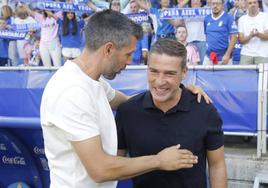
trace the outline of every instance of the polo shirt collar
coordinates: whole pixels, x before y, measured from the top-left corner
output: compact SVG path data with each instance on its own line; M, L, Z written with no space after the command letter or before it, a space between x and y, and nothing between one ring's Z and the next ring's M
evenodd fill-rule
M182 94L180 99L176 106L175 106L168 111L169 113L179 111L189 111L191 106L191 101L196 99L195 95L194 95L189 91L187 90L183 84L180 84L180 88L182 89ZM144 96L143 103L143 108L146 109L159 109L154 105L153 101L152 96L150 92L151 91L147 91Z

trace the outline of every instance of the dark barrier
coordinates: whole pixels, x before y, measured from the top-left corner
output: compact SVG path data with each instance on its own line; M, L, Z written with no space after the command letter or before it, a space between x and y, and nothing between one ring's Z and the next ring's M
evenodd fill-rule
M21 182L21 186L26 184L30 187L46 188L49 187L49 171L47 161L44 154L42 135L39 120L39 110L43 89L50 77L53 75L54 71L39 71L15 70L13 71L0 71L0 160L0 187L7 187L15 182ZM223 127L225 131L240 133L256 133L257 129L258 83L258 71L242 70L215 71L197 70L190 70L184 83L193 83L199 85L206 90L213 100L215 105L222 116L224 124ZM137 70L133 69L124 70L115 80L110 81L112 86L130 95L144 91L148 88L146 70L142 69ZM131 187L131 181L120 181L118 187L123 188Z

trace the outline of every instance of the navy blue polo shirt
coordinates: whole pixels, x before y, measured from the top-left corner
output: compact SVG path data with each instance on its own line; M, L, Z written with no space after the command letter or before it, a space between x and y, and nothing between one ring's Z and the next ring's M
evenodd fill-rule
M116 118L118 137L118 148L128 150L130 157L134 157L157 154L158 152L167 147L180 144L182 148L188 149L198 156L198 163L192 169L183 169L176 171L154 171L139 176L132 179L135 188L207 188L206 175L206 150L215 150L222 146L224 142L223 140L222 121L215 107L211 104L206 104L202 99L201 104L197 103L196 95L194 95L181 85L182 91L182 95L178 104L165 113L160 110L154 105L151 95L149 91L140 94L132 98L124 104L120 105L117 111Z

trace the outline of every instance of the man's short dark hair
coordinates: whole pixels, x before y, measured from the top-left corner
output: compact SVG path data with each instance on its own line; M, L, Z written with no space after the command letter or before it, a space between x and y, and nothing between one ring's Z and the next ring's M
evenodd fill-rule
M154 43L150 51L150 54L154 53L159 54L165 54L169 56L178 57L182 59L181 63L181 67L182 69L185 68L186 65L187 51L184 45L179 42L175 40L167 39L160 39ZM149 57L150 59L150 56Z
M135 36L138 41L142 38L143 34L142 27L131 20L126 16L121 13L111 10L106 10L99 12L95 13L89 20L85 28L86 46L89 50L95 51L103 45L108 42L112 42L118 49L122 48L130 44L131 40L131 36Z

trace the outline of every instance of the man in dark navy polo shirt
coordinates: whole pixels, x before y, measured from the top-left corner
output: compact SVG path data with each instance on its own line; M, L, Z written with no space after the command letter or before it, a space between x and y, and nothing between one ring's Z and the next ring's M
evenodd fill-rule
M134 97L119 107L116 116L116 120L118 131L118 138L119 154L123 155L128 151L130 157L136 157L146 155L154 155L161 151L162 149L175 144L180 144L182 149L188 149L198 156L198 164L194 165L193 168L167 172L163 171L153 171L133 178L133 183L135 188L207 188L206 165L206 159L208 162L210 188L227 188L227 177L224 156L222 121L215 107L211 104L207 104L203 101L198 103L195 95L188 91L181 83L185 76L187 71L186 60L186 48L181 44L173 40L165 39L159 39L153 46L149 55L148 72L148 76L149 90Z

